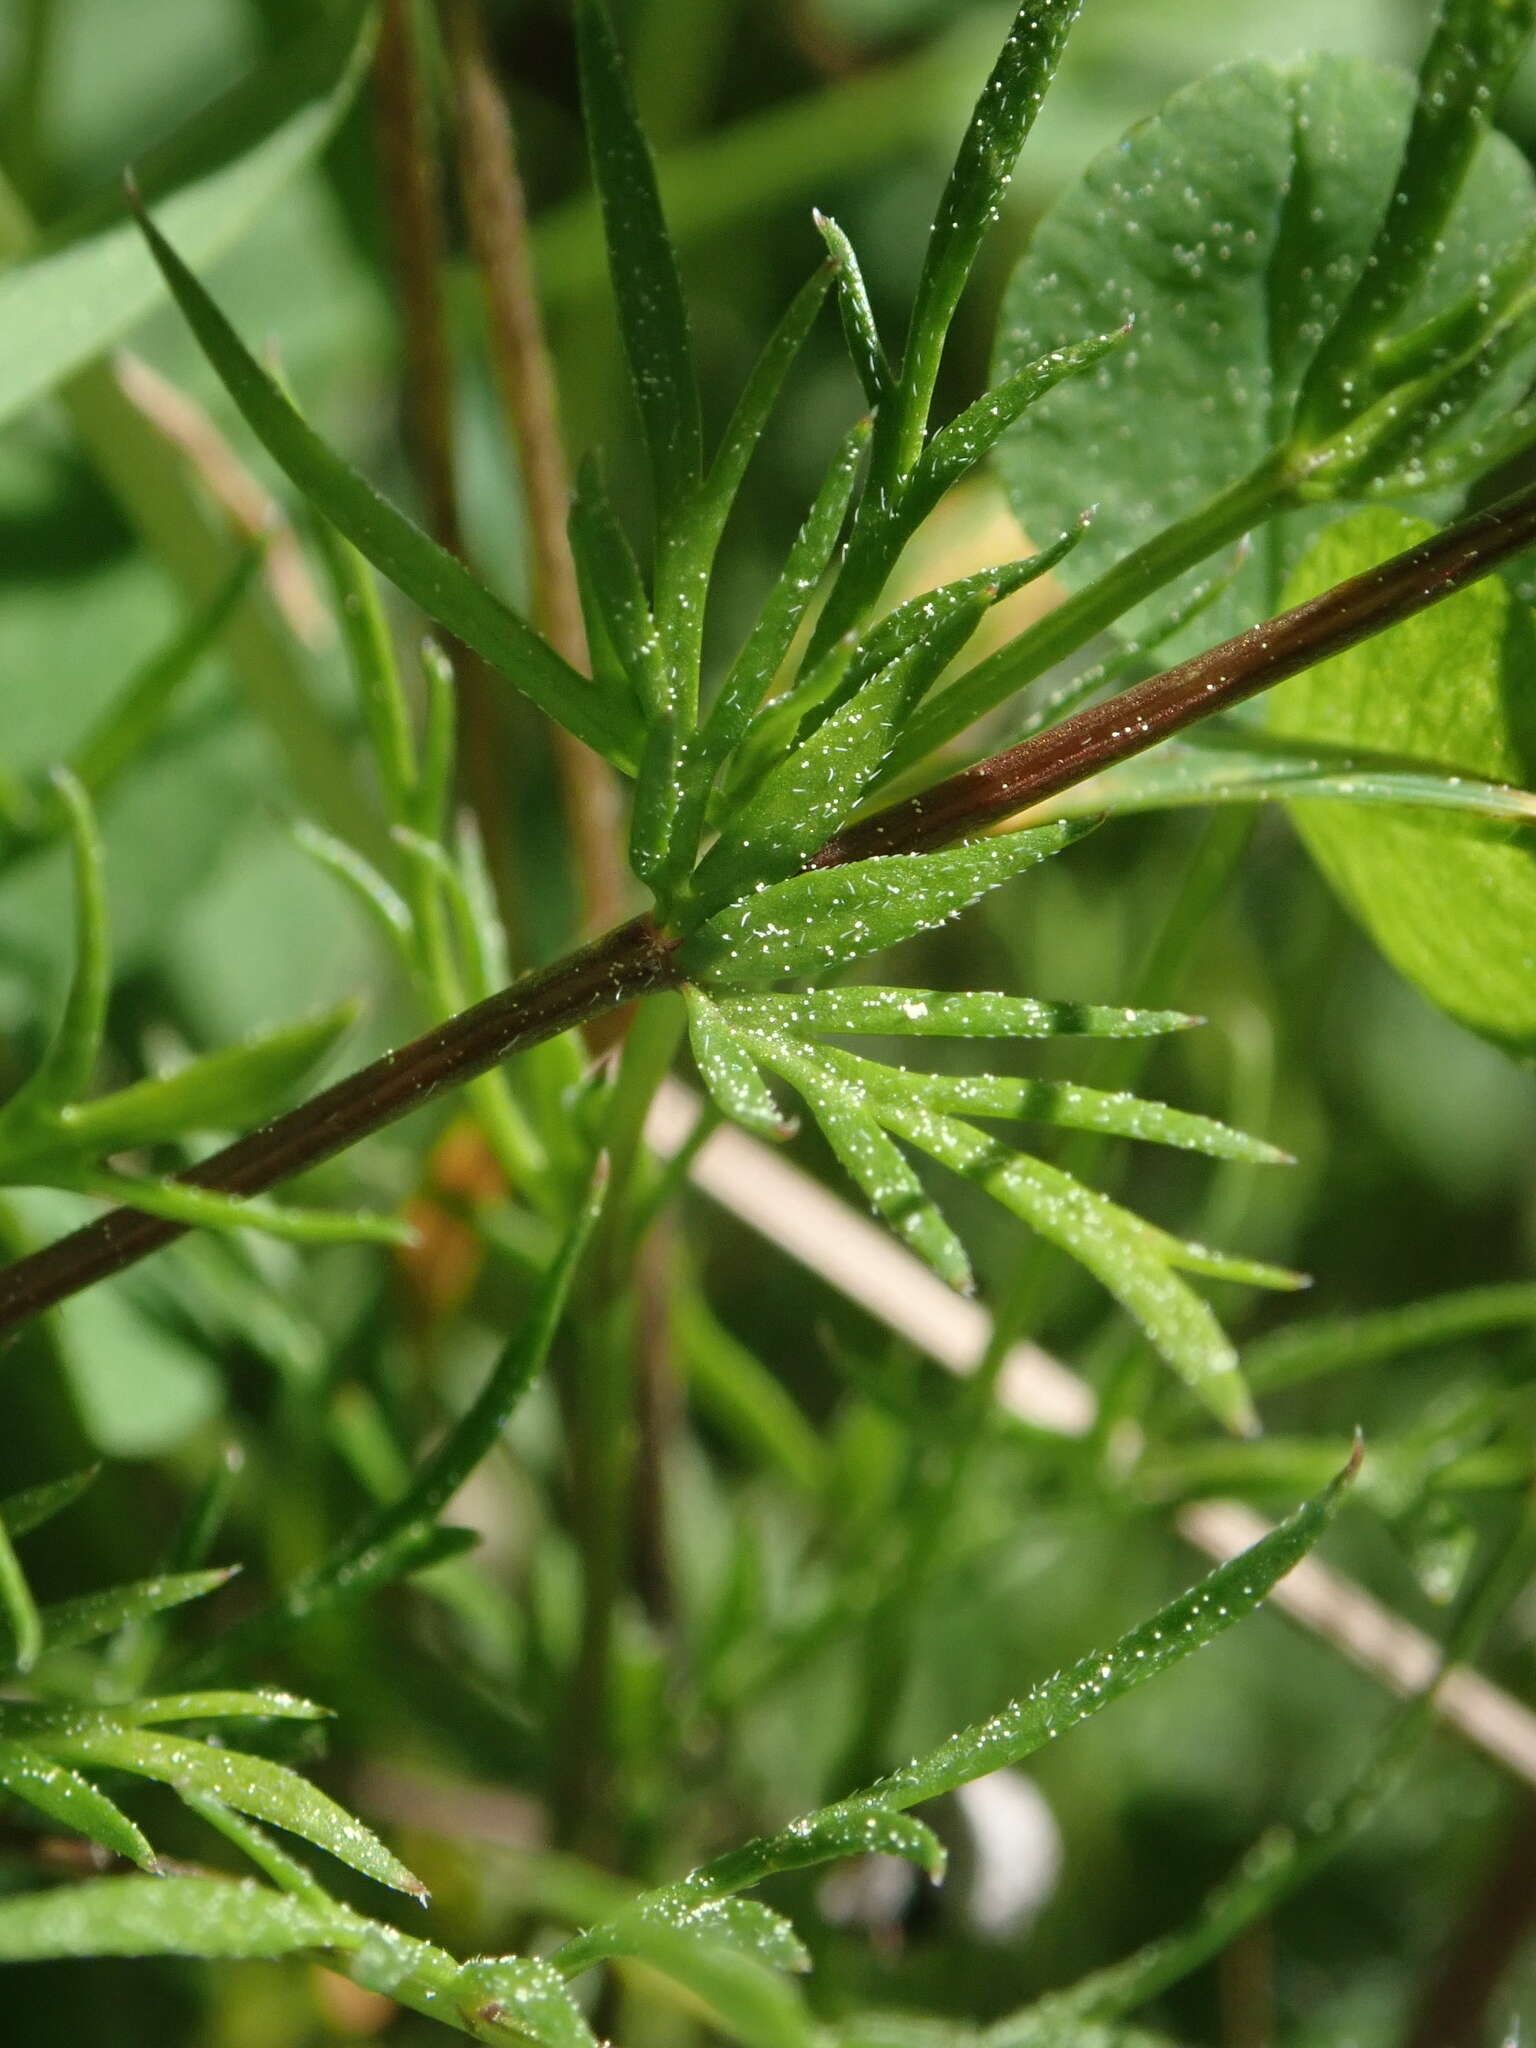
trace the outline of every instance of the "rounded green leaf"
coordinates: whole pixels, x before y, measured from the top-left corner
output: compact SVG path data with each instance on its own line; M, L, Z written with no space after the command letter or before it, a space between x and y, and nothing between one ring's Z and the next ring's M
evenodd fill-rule
M1292 804L1298 830L1330 881L1394 965L1455 1019L1516 1050L1536 1048L1536 845L1528 826L1493 823L1457 814L1373 806L1364 811L1336 802ZM1453 775L1530 786L1536 766L1536 712L1529 685L1536 668L1536 633L1525 607L1494 577L1281 686L1270 701L1270 730L1292 741L1373 749ZM1422 523L1382 508L1359 513L1323 534L1299 566L1284 599L1290 604L1368 568L1431 531Z
M1052 530L1098 500L1096 521L1061 574L1075 588L1251 472L1288 437L1302 377L1359 274L1393 182L1412 106L1411 80L1356 60L1314 55L1287 67L1254 61L1225 68L1173 96L1161 113L1099 157L1043 221L1009 288L999 335L997 373L1135 318L1130 343L1091 374L1064 382L1025 414L998 448L1004 481L1027 530ZM1433 268L1404 316L1411 327L1461 296L1533 218L1531 173L1509 144L1493 136L1481 147ZM1216 610L1198 625L1202 645L1272 612L1280 557L1317 523L1312 512L1267 529ZM1532 374L1529 349L1458 417L1435 427L1435 452L1492 428Z

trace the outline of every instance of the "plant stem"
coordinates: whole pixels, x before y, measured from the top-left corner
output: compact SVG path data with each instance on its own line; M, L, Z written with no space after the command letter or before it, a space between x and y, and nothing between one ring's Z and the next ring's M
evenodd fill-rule
M546 969L528 976L355 1073L181 1176L190 1184L248 1196L285 1181L515 1054L670 983L674 942L641 917ZM183 1234L184 1226L122 1207L0 1272L0 1333L14 1328L37 1313L139 1259Z
M443 304L444 248L441 184L437 147L410 0L385 0L374 69L377 146L405 356L405 401L408 442L434 537L455 555L465 554L458 510L452 361ZM458 762L460 781L478 822L504 922L510 923L514 890L503 817L503 724L498 684L479 657L456 641L451 648L460 708Z
M558 395L538 304L526 209L508 110L490 66L479 0L445 0L443 20L457 116L460 189L489 317L492 362L519 464L532 560L533 615L545 637L574 668L589 673L589 655L566 521L570 484L559 425ZM628 891L616 783L606 764L576 737L557 728L554 738L568 828L581 884L583 927L602 930L621 916Z
M1176 733L1356 644L1467 586L1536 542L1536 487L1529 487L1379 566L1142 683L857 824L828 842L811 864L820 868L887 854L928 851L1045 800Z
M1198 656L856 825L827 843L810 865L823 868L866 858L922 852L953 841L1057 793L1451 595L1536 543L1536 486L1531 486L1415 547L1213 650ZM640 996L678 985L674 938L643 916L451 1019L215 1155L183 1177L194 1185L247 1196L275 1186L503 1060ZM0 1335L182 1234L179 1225L121 1208L0 1272Z

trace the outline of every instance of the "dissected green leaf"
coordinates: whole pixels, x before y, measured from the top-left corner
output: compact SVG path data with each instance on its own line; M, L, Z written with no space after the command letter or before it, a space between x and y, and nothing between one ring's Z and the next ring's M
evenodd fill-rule
M804 873L753 894L707 920L682 946L679 962L689 974L731 982L822 973L861 954L883 949L950 919L994 887L1046 859L1080 837L1083 828L1064 823L986 838L930 854L885 856Z
M254 1229L285 1241L312 1244L367 1242L398 1245L412 1242L412 1227L406 1218L372 1213L307 1209L257 1196L230 1195L178 1179L122 1175L102 1170L81 1170L58 1176L58 1182L109 1201L196 1228L223 1230Z
M760 882L773 882L795 872L847 818L886 758L905 711L921 692L924 682L921 643L892 661L768 772L753 793L731 813L722 836L698 870L695 888L706 907L726 902Z
M277 1825L325 1850L350 1867L390 1887L419 1896L425 1892L420 1882L361 1822L297 1773L270 1759L141 1728L90 1728L36 1737L45 1752L88 1767L117 1769L197 1791L241 1812Z
M1087 500L1101 503L1092 531L1061 574L1075 588L1255 470L1288 435L1298 391L1325 333L1359 278L1395 179L1413 100L1410 80L1352 59L1320 54L1283 68L1256 61L1229 66L1175 94L1159 114L1098 158L1042 221L1008 291L999 337L998 373L1136 317L1135 335L1096 375L1067 381L1026 413L998 447L1003 480L1026 528L1064 524ZM1430 270L1402 317L1416 322L1470 290L1535 216L1530 168L1508 142L1491 135L1480 149ZM1261 530L1231 589L1198 626L1200 644L1210 644L1268 614L1284 568L1322 515L1314 512ZM1420 461L1494 430L1536 372L1536 347L1484 385L1459 416L1424 419ZM1209 547L1230 546L1256 517L1247 505L1236 531L1209 534Z
M342 883L379 928L390 945L410 960L414 934L414 920L409 906L390 882L361 854L346 843L303 818L295 823L292 836L299 848Z
M799 674L792 687L763 708L755 720L733 771L733 783L751 785L766 764L773 763L816 731L821 721L878 681L881 671L900 662L906 682L905 698L891 744L896 749L912 710L957 657L993 606L1046 573L1078 542L1082 524L1036 555L972 574L903 602L884 617L855 645L843 640Z
M225 1657L237 1646L244 1653L293 1626L344 1603L356 1601L418 1566L421 1543L435 1535L438 1518L468 1476L497 1443L507 1420L544 1365L569 1300L571 1287L597 1220L606 1190L606 1169L600 1165L527 1316L499 1356L478 1396L425 1460L402 1497L378 1509L338 1543L318 1567L291 1580L274 1606L228 1631L219 1649Z
M795 1125L779 1108L761 1076L757 1064L720 1010L701 989L690 986L684 991L688 1012L689 1037L694 1056L712 1099L725 1115L746 1127L774 1140L791 1135Z
M1061 1082L992 1075L934 1075L891 1066L834 1048L822 1048L820 1055L829 1069L878 1099L891 1099L963 1116L1037 1121L1099 1131L1203 1152L1210 1156L1266 1164L1285 1163L1290 1157L1271 1145L1218 1122L1122 1091L1111 1093Z
M913 511L930 508L992 450L999 438L1028 408L1064 380L1092 368L1128 339L1131 329L1129 323L1114 332L1056 349L1012 372L932 436L925 448L908 503Z
M653 720L671 707L674 683L668 672L637 561L610 502L595 457L588 456L580 465L570 511L570 535L590 630L595 640L605 636L638 700Z
M786 1980L779 1966L768 1964L741 1941L721 1937L719 1923L696 1923L686 1910L674 1913L664 1906L656 1912L628 1912L598 1934L618 1943L604 1952L637 1958L687 1989L708 2009L716 2029L748 2048L810 2048L816 2036L797 1988ZM562 1950L555 1963L567 1975L573 1974L573 1963Z
M385 576L447 630L466 643L537 706L619 767L632 770L639 753L638 717L571 667L518 615L478 581L465 566L394 507L316 435L273 378L256 362L222 312L151 220L140 215L142 231L201 347L255 434L297 489Z
M156 1866L154 1853L142 1832L109 1798L70 1768L5 1736L0 1736L0 1788L35 1808L50 1821L82 1835L112 1853L151 1871Z
M1529 827L1484 823L1454 815L1297 803L1293 811L1303 838L1333 885L1398 969L1458 1020L1514 1048L1536 1046L1536 844ZM1271 698L1269 728L1284 739L1340 747L1362 746L1430 764L1438 774L1525 785L1536 781L1536 704L1528 688L1536 666L1536 632L1524 608L1500 579L1489 579L1284 685ZM1367 510L1330 529L1312 547L1285 595L1291 604L1427 536L1429 527L1384 509Z
M870 408L878 408L891 397L893 379L880 339L858 261L849 239L836 221L813 209L813 218L835 264L839 307L849 352Z
M473 1960L458 1968L449 1991L456 2011L485 2031L482 2038L508 2033L538 2042L541 2048L597 2048L594 2035L559 1974L540 1958L509 1956Z
M982 1188L1049 1242L1072 1254L1128 1310L1160 1353L1216 1417L1232 1430L1249 1434L1257 1425L1232 1345L1208 1305L1170 1269L1167 1247L1142 1221L1048 1163L1010 1150L971 1124L917 1105L902 1105L893 1098L881 1104L881 1117L891 1131Z
M680 851L678 813L684 799L683 740L676 717L668 711L650 720L637 776L629 839L629 858L636 875L662 892Z
M718 538L783 385L815 323L834 274L832 264L822 264L799 291L765 345L728 424L706 478L699 509L712 540Z
M959 1294L973 1292L974 1278L965 1248L923 1186L915 1171L866 1107L858 1091L837 1086L800 1068L795 1078L837 1158L888 1226Z
M138 1727L178 1721L263 1718L314 1720L327 1718L331 1710L300 1697L273 1689L215 1690L136 1698L99 1707L74 1701L55 1703L0 1703L0 1727L7 1732L34 1736L51 1730L69 1732L95 1726Z
M936 213L915 298L902 367L902 380L919 429L925 419L948 327L985 234L996 219L1017 158L1051 83L1070 29L1081 9L1081 0L1024 0L974 109Z
M1178 1012L1128 1009L1070 1002L1052 1002L983 991L950 992L866 985L813 990L792 994L721 995L716 1000L725 1013L746 1023L761 1022L773 1027L864 1035L1041 1038L1069 1035L1136 1038L1189 1028L1200 1021Z
M662 1905L656 1909L655 1917L679 1930L736 1949L773 1968L796 1973L808 1972L812 1966L810 1954L788 1919L757 1901L737 1898L720 1898L678 1911Z
M1360 409L1359 383L1368 382L1374 349L1443 247L1443 237L1492 114L1536 28L1536 9L1529 0L1443 0L1421 67L1411 123L1389 203L1385 206L1369 262L1309 375L1302 412L1325 425Z
M372 35L357 30L364 7L348 4L189 123L185 131L139 161L140 183L155 200L170 233L197 264L210 262L265 210L288 180L320 152L349 105L366 65ZM8 418L125 336L160 301L165 287L116 199L108 210L96 209L75 233L67 221L41 249L0 279L0 419Z
M1518 1282L1458 1291L1374 1314L1300 1322L1268 1333L1243 1351L1244 1376L1259 1390L1285 1387L1335 1372L1379 1363L1405 1354L1451 1345L1468 1337L1502 1329L1525 1329L1536 1323L1536 1284Z
M702 436L698 391L680 278L657 192L654 166L638 120L613 31L599 0L577 0L576 25L587 136L606 234L610 274L631 378L649 452L659 518L667 522L699 480L702 466Z
M137 756L163 722L173 698L213 648L250 591L263 559L263 548L253 545L240 555L224 581L169 642L140 667L73 751L68 764L86 791L94 795L112 783Z
M700 737L703 754L712 761L720 760L738 744L765 694L787 657L795 635L830 562L844 522L859 467L870 437L870 422L862 420L845 437L792 546L783 571L758 614L757 621L719 691Z
M196 1132L240 1129L264 1122L281 1108L288 1093L318 1065L356 1020L359 1006L348 1001L317 1017L193 1060L169 1076L145 1080L113 1094L69 1106L60 1118L69 1140L99 1155Z
M310 522L330 577L334 602L364 718L376 770L391 817L400 823L413 817L419 772L409 713L376 580L364 556L322 518Z
M73 850L75 965L62 1017L36 1070L0 1112L0 1131L12 1125L24 1142L29 1126L49 1118L88 1089L99 1053L111 976L102 849L90 803L80 782L67 770L55 770L53 783L66 809Z
M777 1872L865 1848L911 1853L888 1841L858 1839L860 1823L887 1824L901 1812L1026 1757L1205 1645L1257 1608L1275 1584L1308 1554L1326 1529L1361 1461L1359 1443L1347 1464L1327 1488L1254 1544L1107 1648L1082 1658L987 1719L950 1737L929 1754L902 1766L865 1790L729 1852L637 1903L642 1911L665 1899L669 1906L738 1892ZM581 1937L558 1953L561 1965L580 1957ZM808 1843L825 1842L823 1856L806 1854Z

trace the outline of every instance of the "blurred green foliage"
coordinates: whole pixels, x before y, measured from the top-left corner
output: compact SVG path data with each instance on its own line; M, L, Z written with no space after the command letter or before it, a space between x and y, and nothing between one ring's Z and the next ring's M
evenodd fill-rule
M1279 807L1126 816L954 925L908 940L881 980L1193 1011L1208 1025L1139 1048L1032 1046L1030 1073L1140 1092L1267 1137L1298 1158L1285 1174L1121 1145L1098 1156L1093 1183L1170 1230L1313 1275L1310 1300L1222 1287L1221 1314L1254 1360L1268 1438L1229 1448L1077 1267L1021 1249L1018 1223L963 1184L946 1198L990 1300L1025 1299L1033 1332L1095 1384L1104 1420L1081 1444L1016 1426L702 1199L688 1198L672 1315L679 1412L665 1471L676 1612L624 1612L613 1745L624 1787L597 1859L650 1884L900 1761L1145 1619L1192 1576L1166 1510L1214 1491L1277 1509L1321 1485L1359 1424L1375 1455L1331 1553L1389 1606L1434 1633L1529 1480L1536 1317L1522 1295L1454 1326L1372 1346L1377 1313L1529 1275L1536 1252L1536 1080L1397 977L1324 884ZM98 1482L24 1549L43 1601L164 1571L231 1454L239 1461L215 1549L267 1595L314 1571L479 1387L554 1249L550 1216L455 1177L450 1119L434 1113L306 1177L305 1205L415 1206L444 1262L450 1298L376 1247L199 1237L61 1310L8 1351L0 1496L104 1458ZM1167 1931L1275 1818L1298 1820L1368 1763L1389 1713L1376 1683L1268 1614L1030 1763L1045 1809L1038 1907L999 1936L984 1919L984 1834L956 1802L930 1813L955 1852L943 1893L782 1875L766 1891L810 1948L812 2011L830 2023L874 2007L981 2025ZM98 799L114 968L99 1090L364 996L345 1065L421 1029L436 999L292 832L295 815L387 845L339 637L291 588L188 674L151 746ZM250 1746L314 1775L381 1830L435 1893L430 1937L455 1954L543 1951L613 1904L526 1847L528 1806L563 1768L556 1723L574 1643L579 1559L564 1477L559 1352L459 1510L483 1541L371 1604L326 1615L239 1676L292 1683L338 1710L323 1762L309 1723L264 1722ZM636 0L616 9L681 255L712 442L776 317L819 256L811 203L848 230L885 331L911 300L933 201L1008 11L985 0ZM234 545L176 456L125 480L99 380L26 407L0 430L0 766L19 788L75 752L112 699L206 604ZM1186 2043L1404 2041L1444 1941L1529 1811L1528 1796L1471 1748L1436 1735L1365 1831L1250 1943L1166 1996L1153 2020ZM122 168L309 25L294 0L21 0L0 14L0 169L42 231L98 201ZM399 502L421 512L403 437L399 333L367 102L204 271L242 333L271 344L313 424ZM1095 154L1216 63L1320 49L1411 65L1429 12L1405 1L1094 0L1025 156L942 365L940 418L984 387L1005 282L1041 214ZM613 503L643 531L646 461L631 419L585 164L565 9L533 0L489 10L521 143L569 447L601 449ZM103 1961L12 1968L5 2021L16 2041L286 2048L352 2037L439 2038L309 1965ZM792 426L768 433L724 540L708 658L737 645L859 396L833 321L822 321L797 368ZM34 1071L73 976L68 847L45 834L8 844L0 871L0 1094ZM527 598L525 527L457 215L449 296L466 541L476 568L509 600ZM548 731L515 703L502 740L515 963L541 962L570 943L574 906ZM990 478L949 501L899 595L1028 551ZM132 328L134 353L205 412L265 488L284 493L181 323L164 304ZM702 2022L636 1965L608 1992L597 2030L633 2048L697 2039ZM9 1255L55 1236L91 1205L52 1188L4 1195L0 1237ZM1485 1668L1529 1699L1536 1668L1529 1594L1491 1638ZM1301 1344L1267 1392L1264 1345L1312 1319L1361 1318L1359 1347ZM215 1863L206 1829L155 1793L133 1806L170 1854ZM104 1665L112 1698L171 1654L142 1616ZM1536 1960L1527 1948L1486 2021L1536 2026ZM36 1875L31 1823L0 1820L0 1887L20 1892ZM543 1082L573 1129L595 1121L574 1061ZM1503 119L1521 151L1536 141L1536 71L1525 69ZM1065 457L1041 501L1069 518L1083 499ZM841 1189L830 1147L808 1128L796 1157ZM218 1658L193 1609L184 1654ZM398 604L390 622L408 648L420 623ZM1273 2031L1240 2031L1255 1996Z

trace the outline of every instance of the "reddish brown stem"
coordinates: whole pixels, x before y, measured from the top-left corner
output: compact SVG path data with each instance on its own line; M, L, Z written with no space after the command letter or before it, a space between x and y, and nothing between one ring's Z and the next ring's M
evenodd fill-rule
M875 856L906 854L945 844L1064 790L1174 733L1392 625L1479 579L1536 541L1536 487L1530 487L1407 552L1232 640L863 822L826 844L812 865L824 867ZM246 1196L274 1187L520 1050L678 980L674 940L640 918L411 1042L203 1163L184 1178L197 1185ZM0 1335L180 1235L184 1227L125 1208L0 1271Z
M411 1042L387 1054L178 1177L190 1184L240 1196L251 1196L282 1183L515 1054L671 982L670 960L676 944L641 917L535 975L528 976ZM0 1271L0 1335L42 1311L184 1234L186 1226L123 1207Z
M589 658L576 574L566 530L569 487L553 368L545 340L533 267L525 204L510 117L487 52L483 15L478 0L445 0L442 15L455 102L460 186L465 216L489 316L492 363L519 464L527 522L536 623L555 649L582 673L589 673ZM557 728L554 742L581 889L585 930L602 929L620 915L629 893L616 781L605 763L573 735Z
M1381 565L1158 675L857 824L827 843L812 864L827 867L879 855L930 850L1045 800L1191 726L1331 657L1463 588L1536 541L1535 489L1520 492Z
M458 500L452 361L443 298L444 235L439 157L410 0L384 0L374 75L379 165L405 356L406 437L434 536L452 553L464 555ZM477 820L504 921L510 925L514 891L503 813L505 753L500 681L474 652L456 641L450 643L459 707L459 782Z

